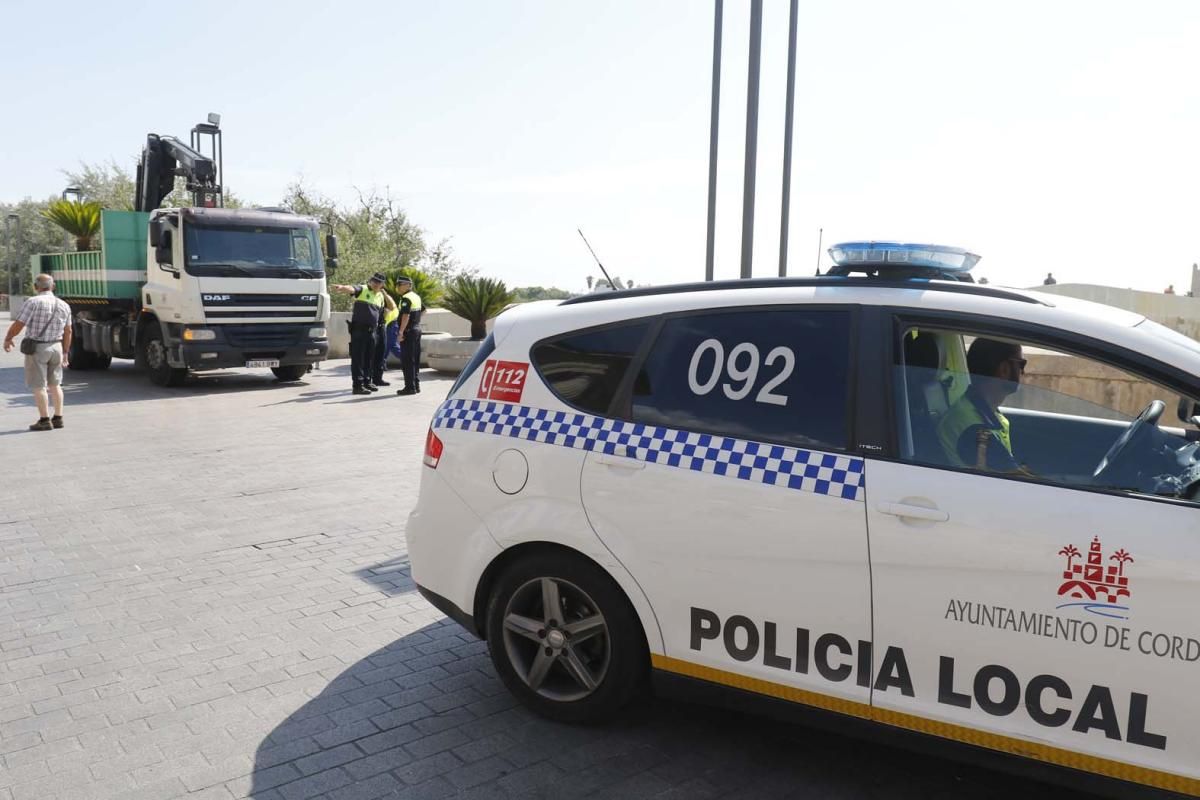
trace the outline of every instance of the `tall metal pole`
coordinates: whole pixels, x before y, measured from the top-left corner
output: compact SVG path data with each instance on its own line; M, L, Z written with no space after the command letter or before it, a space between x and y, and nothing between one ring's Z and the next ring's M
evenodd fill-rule
M823 239L823 227L819 229L819 235L817 252L815 276L820 276L820 263Z
M779 276L784 278L787 273L787 266L790 200L795 77L798 0L791 0L790 10L786 91L782 189Z
M710 135L707 219L706 262L705 281L712 281L714 277L715 221L719 114L722 33L723 23L723 0L715 0L715 10Z
M743 279L752 277L752 269L757 131L762 19L762 0L752 0L751 9L746 131L746 147L743 198L742 240L741 257L741 275Z

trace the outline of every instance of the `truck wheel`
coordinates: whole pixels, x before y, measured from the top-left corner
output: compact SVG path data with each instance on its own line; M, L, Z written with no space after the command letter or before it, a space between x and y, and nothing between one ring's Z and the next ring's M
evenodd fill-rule
M497 579L486 613L487 637L491 658L503 682L516 697L538 714L563 722L598 722L614 716L645 686L649 660L644 634L638 616L617 584L598 567L583 559L555 553L538 555L515 563Z
M301 380L307 374L308 368L307 364L289 365L272 368L272 372L280 382L292 382Z
M187 369L175 368L171 367L167 358L167 349L162 337L161 331L156 327L151 327L142 340L139 360L147 371L150 380L157 385L167 387L181 386L186 379Z
M106 370L110 367L112 360L112 356L93 354L93 358L91 368L97 370Z
M76 371L83 371L92 369L94 365L95 355L83 348L81 337L77 337L73 338L69 350L69 369Z

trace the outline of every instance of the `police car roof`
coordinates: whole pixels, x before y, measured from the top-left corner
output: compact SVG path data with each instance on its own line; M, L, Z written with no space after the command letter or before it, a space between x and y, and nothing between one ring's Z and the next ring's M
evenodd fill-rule
M834 286L850 288L873 288L918 289L990 296L1025 302L1050 305L1047 300L1022 291L972 283L949 280L935 280L915 278L901 279L843 276L839 275L801 278L762 278L684 283L624 290L596 292L562 301L560 305L572 305L625 298L738 289L788 288L815 286Z

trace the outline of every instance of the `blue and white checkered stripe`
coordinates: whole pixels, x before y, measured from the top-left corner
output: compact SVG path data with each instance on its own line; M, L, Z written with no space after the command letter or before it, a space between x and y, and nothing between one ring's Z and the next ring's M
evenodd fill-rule
M852 500L863 500L864 464L862 459L746 440L665 428L565 411L555 411L483 400L460 400L447 401L434 418L433 427L486 433L590 451L626 456L646 462Z

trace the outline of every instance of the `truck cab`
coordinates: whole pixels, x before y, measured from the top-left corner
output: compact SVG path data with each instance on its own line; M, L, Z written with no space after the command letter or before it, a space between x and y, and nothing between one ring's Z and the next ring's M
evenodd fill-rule
M142 304L138 356L152 373L168 370L199 370L234 367L270 367L282 378L297 379L311 364L326 357L328 350L327 324L330 309L317 221L276 209L174 208L157 210L150 215L146 245L146 279L139 296Z

